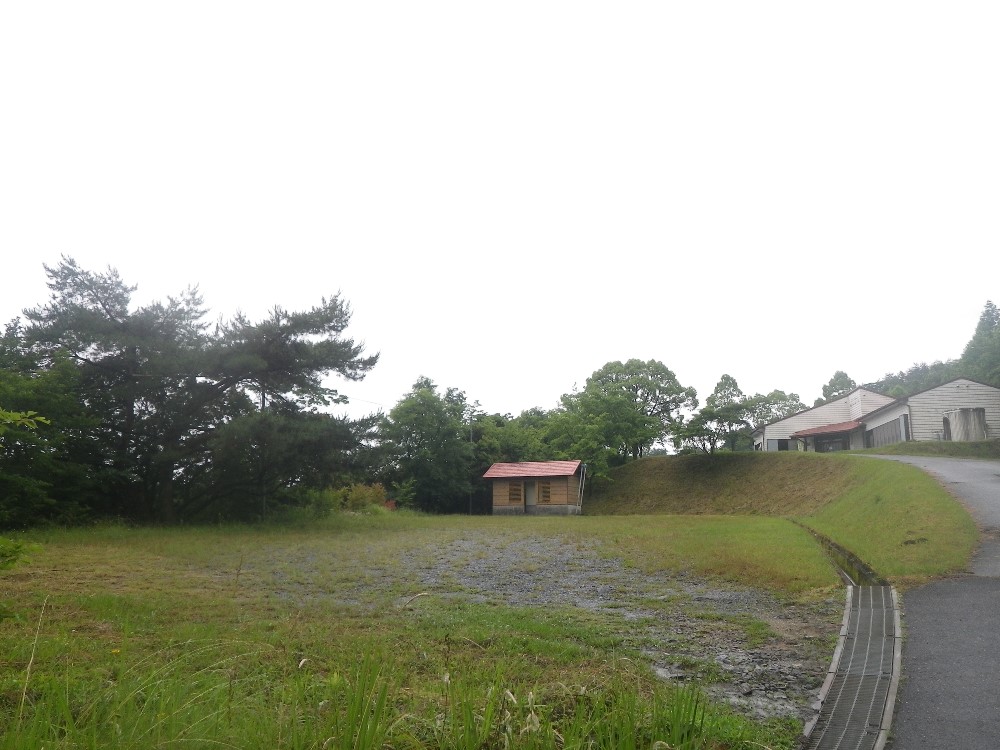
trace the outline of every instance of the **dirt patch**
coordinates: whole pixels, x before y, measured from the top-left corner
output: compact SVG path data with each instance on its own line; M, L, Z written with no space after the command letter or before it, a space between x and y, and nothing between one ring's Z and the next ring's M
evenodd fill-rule
M549 537L505 539L483 534L468 535L430 550L410 552L402 562L424 589L440 594L517 606L568 607L603 613L618 629L625 644L647 656L652 668L662 679L679 681L700 680L712 695L757 718L792 717L809 720L828 666L843 610L843 597L838 593L823 601L807 604L789 603L760 590L715 585L689 576L647 575L626 566L621 560L602 557L595 545L569 543Z

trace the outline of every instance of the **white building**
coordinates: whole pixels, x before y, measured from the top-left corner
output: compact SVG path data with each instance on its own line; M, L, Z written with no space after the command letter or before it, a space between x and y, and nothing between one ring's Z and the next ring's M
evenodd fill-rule
M760 427L752 433L755 451L793 450L822 452L873 447L911 440L980 440L1000 437L1000 388L964 378L959 378L898 400L864 388L858 388L841 398Z

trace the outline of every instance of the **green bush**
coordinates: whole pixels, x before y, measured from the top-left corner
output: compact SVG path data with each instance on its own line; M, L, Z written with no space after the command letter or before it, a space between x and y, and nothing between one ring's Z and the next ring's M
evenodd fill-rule
M9 569L25 559L28 548L24 543L8 539L0 538L0 570L4 570ZM0 623L9 619L14 619L17 617L16 613L7 602L0 601Z
M313 516L317 518L326 518L334 511L347 511L365 513L376 513L384 510L385 504L388 498L384 486L379 483L369 485L356 483L348 487L336 489L329 488L321 490L308 491L306 504Z
M320 490L309 490L305 495L305 506L313 517L318 519L327 517L335 510L339 510L341 499L339 491L327 488Z
M376 483L371 485L363 484L355 484L340 491L343 497L342 506L345 510L356 511L362 511L373 505L383 507L387 499L386 491L382 484Z
M5 570L11 568L24 559L27 549L24 543L8 539L0 538L0 570Z
M407 508L414 509L416 506L416 481L411 478L393 486L391 491L392 499L396 501L398 508Z

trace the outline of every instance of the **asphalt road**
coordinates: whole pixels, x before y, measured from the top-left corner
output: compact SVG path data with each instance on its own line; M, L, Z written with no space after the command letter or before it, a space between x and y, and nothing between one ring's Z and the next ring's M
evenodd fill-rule
M906 592L903 598L904 621L903 678L898 697L890 747L894 750L996 750L1000 745L1000 543L1000 461L918 457L890 457L926 469L961 501L982 528L982 539L967 575L935 582Z

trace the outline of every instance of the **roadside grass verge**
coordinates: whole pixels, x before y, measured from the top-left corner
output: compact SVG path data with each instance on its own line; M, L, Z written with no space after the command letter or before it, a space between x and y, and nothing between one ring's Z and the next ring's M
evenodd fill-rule
M933 456L992 459L1000 459L1000 440L962 442L950 441L913 441L889 445L878 448L866 449L854 452L861 453L892 455Z
M130 529L121 527L35 532L22 540L39 544L29 564L0 575L0 595L18 616L0 625L0 748L139 748L172 746L261 748L380 747L546 747L563 746L648 747L658 739L677 747L742 748L752 746L791 748L799 725L791 721L756 723L706 702L695 688L680 691L653 678L642 655L624 642L614 613L473 601L445 583L425 590L415 570L473 531L508 539L550 537L629 559L637 569L685 569L706 538L726 538L722 519L703 519L716 529L699 537L690 523L651 525L648 519L437 518L395 513L392 516L346 517L273 528ZM727 624L750 631L760 626L737 619ZM474 547L464 564L477 565ZM784 545L781 535L760 537ZM769 576L764 567L749 578Z

